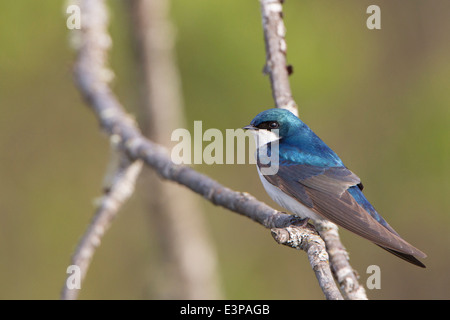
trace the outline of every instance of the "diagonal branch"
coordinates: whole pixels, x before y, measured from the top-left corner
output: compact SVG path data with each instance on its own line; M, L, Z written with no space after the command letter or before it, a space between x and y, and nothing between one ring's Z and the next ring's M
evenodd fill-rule
M282 4L285 0L260 0L261 9L266 51L266 61L264 72L269 74L272 91L276 107L286 109L298 115L297 106L293 98L289 82L289 76L292 72L292 66L287 65L286 55L287 45L285 39L285 28L283 20ZM324 223L316 223L315 224L326 244L328 252L330 256L331 267L336 278L344 295L348 299L367 299L364 288L359 283L355 272L349 263L348 255L339 238L337 226L330 222Z
M125 112L108 85L112 73L107 67L107 54L112 42L107 31L108 23L108 18L104 0L93 1L87 0L80 0L80 5L83 16L83 28L74 42L77 46L77 58L74 70L76 83L81 93L99 121L100 125L107 135L116 142L116 148L121 155L126 155L131 163L137 160L141 160L148 166L154 169L161 177L178 183L203 196L206 200L252 219L267 228L285 228L293 222L293 218L289 215L281 213L259 201L249 194L235 191L223 186L214 180L188 167L174 164L171 160L167 149L150 141L143 136L133 121ZM334 286L321 287L326 296L339 297L338 289ZM318 272L319 284L333 282L325 270L322 272ZM309 255L314 253L317 249L311 250L311 245L320 246L320 243L306 241L302 247ZM328 265L322 263L317 265L320 270L324 268L329 269ZM84 245L82 241L79 246L79 252ZM99 241L103 232L96 235ZM308 232L302 228L298 228L302 232ZM91 225L88 231L95 227Z

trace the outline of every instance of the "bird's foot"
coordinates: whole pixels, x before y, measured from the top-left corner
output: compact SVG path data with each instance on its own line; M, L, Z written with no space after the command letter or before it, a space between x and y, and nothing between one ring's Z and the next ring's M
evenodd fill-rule
M309 218L301 218L296 216L292 216L291 219L291 224L300 227L306 227L307 223L308 225Z

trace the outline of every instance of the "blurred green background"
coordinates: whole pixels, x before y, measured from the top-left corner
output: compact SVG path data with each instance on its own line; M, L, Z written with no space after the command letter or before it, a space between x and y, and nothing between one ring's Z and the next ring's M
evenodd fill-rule
M450 299L450 267L450 2L446 0L421 1L417 0L364 1L358 0L288 0L284 6L289 61L294 67L291 84L301 118L338 153L349 168L361 177L368 199L402 236L428 254L425 270L410 265L367 242L341 229L342 239L350 254L351 262L365 284L367 266L375 264L381 267L381 290L366 290L371 299ZM101 185L109 154L109 146L92 113L84 104L72 81L73 52L69 46L64 1L42 1L0 1L0 273L1 299L57 299L64 281L71 254L94 212L94 201L101 193ZM259 112L273 106L268 77L262 75L265 57L259 1L173 0L171 12L177 31L177 52L189 130L195 120L203 120L203 128L238 128L244 126ZM243 217L203 201L203 206L217 252L222 286L226 299L324 299L305 254L276 244L269 231ZM88 299L135 299L158 298L154 288L158 251L143 200L147 191L138 187L138 191L123 209L97 251L79 298ZM112 87L129 112L137 113L137 80L130 40L130 27L123 0L111 1L111 31L114 43L110 61L117 76ZM253 165L196 165L196 169L207 174L232 189L248 192L278 209L265 193ZM368 30L366 9L371 3L381 6L381 30Z

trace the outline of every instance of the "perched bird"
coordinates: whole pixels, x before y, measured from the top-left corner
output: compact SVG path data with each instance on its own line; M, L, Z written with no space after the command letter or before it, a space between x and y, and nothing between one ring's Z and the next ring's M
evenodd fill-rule
M404 240L400 236L383 218L374 208L362 193L363 187L360 178L347 168L337 154L320 139L308 126L292 113L284 109L269 109L258 114L245 129L253 130L257 144L257 165L259 176L269 196L281 206L290 212L304 219L321 220L328 220L358 235L371 241L391 253L415 265L426 268L424 264L417 259L427 257L424 253ZM275 166L276 172L267 173L262 172L270 166Z

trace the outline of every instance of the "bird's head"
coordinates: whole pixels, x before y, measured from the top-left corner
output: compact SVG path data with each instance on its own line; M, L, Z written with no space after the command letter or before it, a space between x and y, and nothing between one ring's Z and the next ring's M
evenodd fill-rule
M284 138L288 138L292 135L298 134L300 130L304 127L304 123L301 120L288 110L277 108L266 110L257 115L248 126L244 127L244 129L253 130L254 134L258 136L259 139L258 146L265 144Z

